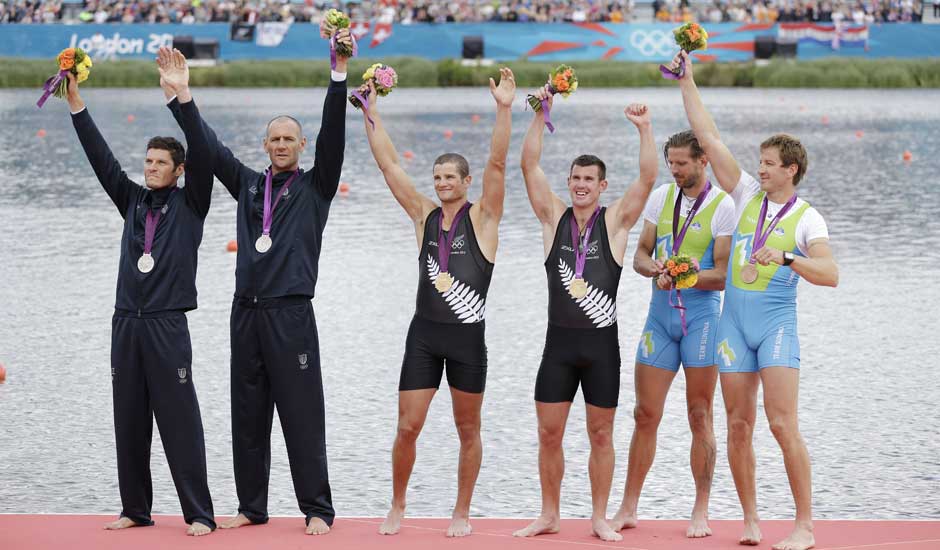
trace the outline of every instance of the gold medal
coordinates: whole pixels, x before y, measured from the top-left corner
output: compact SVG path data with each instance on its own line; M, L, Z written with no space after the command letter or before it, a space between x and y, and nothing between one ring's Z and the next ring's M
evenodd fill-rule
M740 269L740 277L742 281L746 284L751 284L755 282L758 278L758 270L754 264L749 263Z
M581 278L575 278L571 283L568 290L570 295L575 299L579 300L583 298L587 295L587 284L585 280Z
M436 277L434 283L435 288L441 293L445 293L450 290L453 284L454 280L452 276L447 272L440 272Z

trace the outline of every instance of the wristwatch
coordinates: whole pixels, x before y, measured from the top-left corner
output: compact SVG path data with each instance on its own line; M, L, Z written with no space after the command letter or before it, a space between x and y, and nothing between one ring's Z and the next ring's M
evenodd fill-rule
M788 266L794 262L795 256L792 252L787 251L783 251L783 266Z

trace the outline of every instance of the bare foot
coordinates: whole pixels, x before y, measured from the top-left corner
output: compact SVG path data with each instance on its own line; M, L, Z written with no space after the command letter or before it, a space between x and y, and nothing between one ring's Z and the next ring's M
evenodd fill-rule
M757 520L745 520L745 526L743 535L739 540L739 545L744 545L755 546L759 544L762 538L761 532L759 528Z
M219 527L223 529L232 529L237 528L251 524L251 522L247 517L240 513L239 512L236 516L220 524Z
M311 517L307 525L305 532L308 535L323 535L329 533L330 528L323 519L316 517Z
M592 519L592 534L604 541L613 542L620 541L624 538L620 534L612 529L605 518L600 518L596 519Z
M135 527L140 525L127 517L121 517L113 522L104 525L104 530L118 530Z
M773 545L773 550L807 550L814 547L815 543L812 526L797 526L786 539Z
M694 512L689 526L685 535L689 538L703 538L712 535L712 531L708 525L707 518L704 514L699 514Z
M383 535L393 535L399 533L401 521L404 518L405 508L393 505L390 509L385 520L379 528L378 532Z
M212 529L204 524L197 522L193 522L189 527L187 531L187 535L197 537L207 535L212 533Z
M549 517L541 516L525 528L515 531L512 536L521 537L531 537L543 534L554 534L559 532L560 526L557 517Z
M472 532L472 528L468 518L466 517L453 517L450 525L447 530L446 537L462 537L469 536Z
M637 524L637 518L635 513L629 513L621 509L608 522L608 524L616 533L624 529L629 529L636 528Z

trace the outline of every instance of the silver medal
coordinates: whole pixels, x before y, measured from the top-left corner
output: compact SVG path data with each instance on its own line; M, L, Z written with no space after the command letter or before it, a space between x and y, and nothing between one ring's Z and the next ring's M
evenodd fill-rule
M152 255L145 252L138 260L137 265L139 271L143 273L148 273L152 271L155 265Z
M260 253L265 253L270 250L272 244L272 240L268 234L262 234L256 241L255 246L256 250Z

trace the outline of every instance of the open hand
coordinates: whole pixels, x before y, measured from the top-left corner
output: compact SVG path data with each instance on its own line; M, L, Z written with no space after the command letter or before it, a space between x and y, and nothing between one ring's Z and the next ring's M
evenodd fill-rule
M500 69L500 81L498 87L493 78L489 78L490 89L491 93L499 106L504 107L511 107L512 103L514 99L516 86L513 73L509 68L504 67Z
M171 91L176 94L189 86L189 71L185 56L177 49L171 49L167 47L161 47L158 51L157 62L160 79L161 88Z

